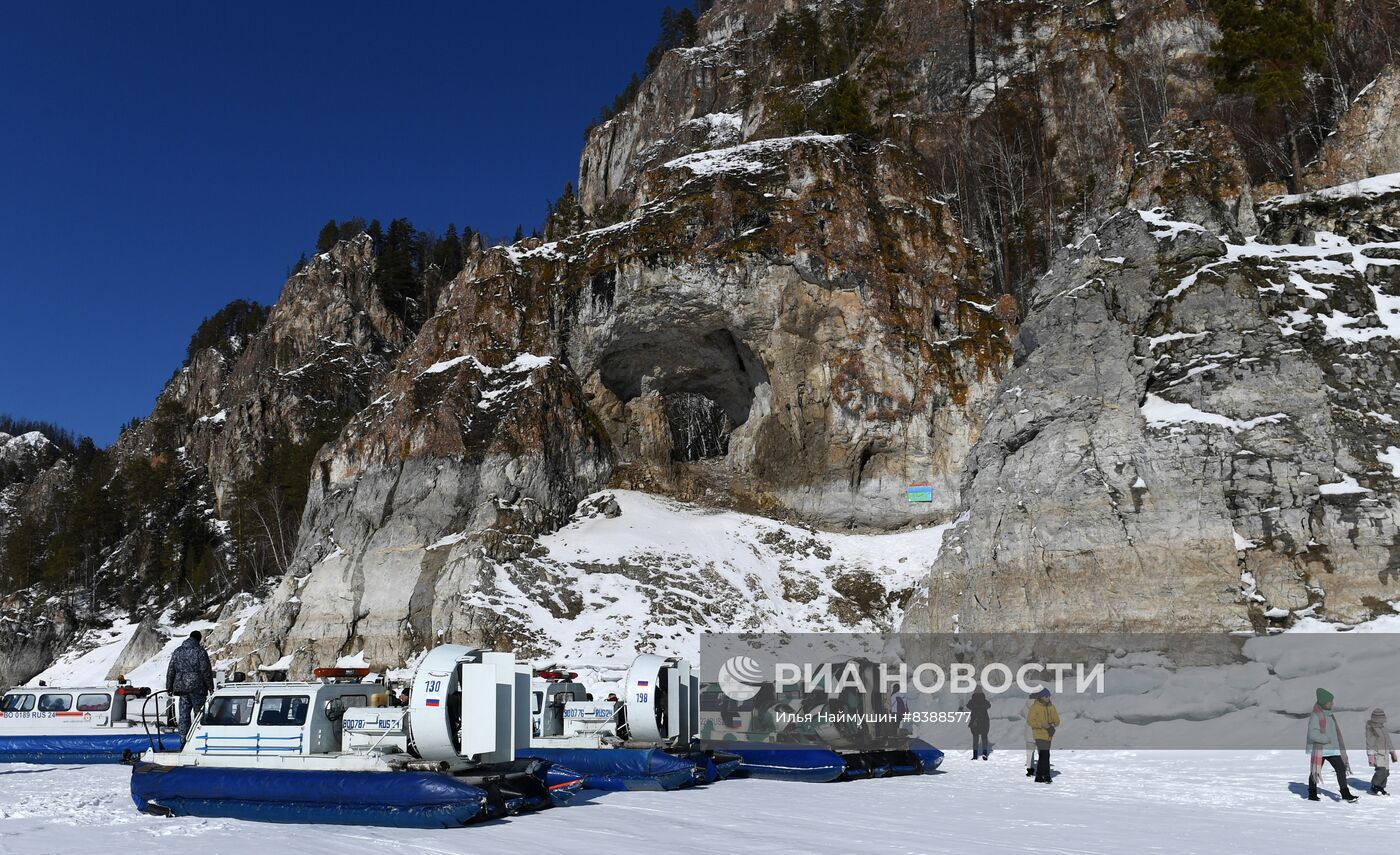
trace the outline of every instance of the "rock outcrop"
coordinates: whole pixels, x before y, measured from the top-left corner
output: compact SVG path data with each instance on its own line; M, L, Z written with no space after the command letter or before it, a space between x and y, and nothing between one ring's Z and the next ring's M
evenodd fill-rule
M47 667L61 650L74 639L81 628L81 621L66 603L39 601L32 591L25 590L0 598L0 686L9 687L23 682Z
M1303 187L1309 190L1317 190L1384 174L1400 173L1400 67L1390 66L1359 93L1324 144L1320 157L1303 174Z
M71 468L58 447L36 430L13 436L0 431L0 562L8 553L9 540L17 528L26 521L39 520L54 512L60 497L71 479ZM0 592L0 686L9 686L44 668L70 636L77 622L70 608L60 601L51 602L44 591L22 590ZM8 568L0 567L0 578L9 577Z
M990 388L1010 361L1007 330L980 284L979 269L947 207L929 198L921 175L891 146L866 151L837 136L770 139L683 156L643 176L641 216L586 247L603 265L589 276L585 298L572 300L567 353L619 451L618 483L649 487L688 498L729 495L741 506L836 525L894 527L945 512L957 504L957 477ZM677 424L676 401L685 397L718 408L723 453L687 442ZM903 490L911 482L933 483L935 500L927 506L909 506Z
M388 371L410 334L402 320L386 308L373 280L375 260L372 240L363 235L315 257L289 279L267 320L256 333L195 351L159 394L152 416L124 430L108 456L108 463L87 475L112 479L128 502L138 501L131 488L138 488L143 506L113 509L130 520L101 553L90 556L80 591L65 591L65 602L78 602L81 619L69 613L56 618L41 607L56 582L49 578L15 596L4 612L24 639L0 644L0 654L15 647L9 679L28 679L89 623L129 616L134 620L173 609L188 616L242 586L257 586L285 571L293 550L301 508L286 497L283 478L306 483L305 462L369 402L370 385ZM69 505L74 463L36 433L0 443L0 557L14 521L26 518L42 529ZM235 525L258 529L274 547L258 554L237 547Z
M134 430L124 432L116 447L120 457L147 456L183 449L182 457L194 470L202 470L220 510L241 481L248 478L273 448L315 442L318 447L339 431L349 417L368 404L370 384L386 373L408 337L403 321L386 308L373 283L374 248L366 235L315 256L289 279L262 329L245 341L235 339L227 349L210 347L193 354L188 364L175 374L157 399L156 413Z
M166 636L162 634L154 617L147 617L141 621L123 647L106 675L106 679L115 680L125 675L151 660L155 656L161 652L167 641Z
M1400 592L1400 499L1386 455L1397 444L1400 314L1400 243L1328 232L1314 222L1305 244L1293 243L1300 205L1318 215L1319 198L1287 199L1264 205L1262 241L1232 237L1240 215L1218 205L1231 194L1212 194L1192 203L1153 185L1133 193L1164 207L1119 213L1079 246L1066 249L1039 283L1020 334L1018 366L1006 379L965 474L965 511L906 620L906 630L1004 629L1227 630L1268 627L1311 613L1352 623L1387 610ZM1158 185L1166 175L1178 186L1212 186L1229 151L1179 149L1173 171L1145 170L1141 179ZM1383 222L1396 194L1352 200L1342 188L1329 194L1339 206L1370 206L1372 222ZM1220 138L1205 130L1188 135L1203 140Z
M14 436L0 431L0 489L31 480L40 471L55 463L60 455L54 444L38 431L31 431Z
M798 12L804 5L776 0L718 3L701 16L696 46L667 53L629 107L591 130L579 162L579 199L589 213L600 214L628 205L643 174L687 152L791 133L794 117L816 117L841 81L858 86L880 134L924 161L929 188L952 204L968 234L982 244L1007 291L1035 272L1037 249L1007 245L1033 233L1075 239L1122 200L1132 178L1135 152L1172 109L1206 115L1219 100L1205 65L1216 32L1213 23L1185 2L1068 4L1036 0L991 3L839 2L812 4L828 46L839 43L849 62L819 80L801 66L802 38L792 34L777 44L773 25L780 14Z
M38 512L45 500L64 479L67 467L62 464L60 450L40 432L32 431L15 436L0 432L0 547L3 547L9 531L21 518Z

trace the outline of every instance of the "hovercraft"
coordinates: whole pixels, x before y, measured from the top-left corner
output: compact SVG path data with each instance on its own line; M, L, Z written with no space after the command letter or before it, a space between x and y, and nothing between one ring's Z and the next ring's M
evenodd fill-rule
M121 762L125 754L144 750L152 743L177 751L182 743L173 728L161 723L162 716L149 689L133 687L120 677L115 686L66 687L46 686L14 688L0 697L0 762L89 764Z
M817 783L912 775L932 774L940 766L944 756L942 751L920 740L910 739L907 744L885 748L844 751L834 750L816 745L724 742L724 749L740 757L742 762L735 776Z
M743 760L735 776L817 783L927 774L933 774L943 762L944 752L913 736L882 692L859 693L850 688L834 695L825 692L780 694L768 683L750 700L739 704L727 698L717 684L706 695L715 702L707 705L701 743L736 754ZM863 720L874 725L854 723ZM878 685L872 678L867 685Z
M409 706L400 708L375 705L388 700L381 686L361 682L369 669L317 669L317 682L227 684L214 691L182 751L148 751L132 762L131 795L138 809L154 815L219 817L278 822L349 824L428 828L453 827L550 807L555 796L579 787L579 777L539 759L516 757L529 737L529 670L517 665L513 654L446 644L428 652L416 672Z
M698 679L686 660L643 654L633 659L624 679L622 700L594 701L573 672L540 671L534 688L536 732L528 750L530 755L556 763L582 774L585 788L604 790L673 790L722 780L739 767L740 757L726 752L701 749L693 743L698 716Z

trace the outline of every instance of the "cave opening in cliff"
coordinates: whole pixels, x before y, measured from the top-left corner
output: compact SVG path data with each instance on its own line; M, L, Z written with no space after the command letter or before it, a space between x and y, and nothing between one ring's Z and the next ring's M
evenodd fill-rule
M768 382L765 370L750 348L723 328L707 332L689 331L649 332L623 336L610 348L600 363L601 382L624 404L644 395L660 395L671 436L672 460L690 462L728 455L730 434L749 420L757 387Z

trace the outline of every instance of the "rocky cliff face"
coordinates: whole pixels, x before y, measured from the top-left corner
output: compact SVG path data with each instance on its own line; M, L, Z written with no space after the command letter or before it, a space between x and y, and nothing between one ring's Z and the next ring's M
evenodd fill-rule
M368 403L369 385L388 370L407 337L403 322L384 307L371 282L374 264L372 242L365 235L317 256L288 280L264 327L247 341L234 341L231 355L212 346L194 354L188 364L176 373L157 399L156 415L121 436L116 449L121 456L147 456L180 448L182 457L205 476L219 507L275 446L316 441L318 446Z
M1219 101L1204 65L1211 41L1218 34L1211 20L1189 3L1064 3L1015 0L988 3L834 2L815 5L829 44L842 44L850 60L820 80L804 68L802 52L775 43L774 20L804 7L796 2L756 1L718 4L701 18L697 46L669 52L644 82L634 105L590 132L579 164L580 200L591 213L626 205L643 173L687 151L781 135L796 122L815 121L840 81L858 86L879 134L916 155L924 163L926 185L953 205L966 232L980 241L990 273L1003 290L1019 289L1044 263L1043 241L1055 246L1079 237L1107 210L1122 203L1134 170L1134 157L1173 108L1195 115L1211 113ZM879 10L863 25L862 12Z
M947 208L928 196L923 178L893 146L866 150L841 137L777 138L682 156L643 176L640 216L611 233L632 244L626 253L589 277L586 298L570 301L569 357L620 452L616 480L691 497L728 494L741 505L835 525L894 527L949 509L957 502L957 476L989 390L1009 361L1007 326L980 285L978 267ZM685 398L715 408L720 447L707 449L678 424L676 406ZM902 497L905 484L933 482L935 502L912 508Z
M1063 251L1037 287L1018 341L1018 366L1005 380L965 475L966 509L905 622L906 629L1246 629L1277 625L1310 613L1351 622L1389 611L1396 598L1400 515L1391 450L1397 445L1400 246L1390 228L1398 186L1384 179L1369 193L1354 186L1270 201L1261 207L1262 235L1241 239L1248 213L1227 200L1239 199L1232 154L1211 129L1176 129L1172 170L1143 169L1133 197L1160 205L1114 215L1088 239Z
M1307 189L1315 190L1380 175L1400 172L1400 106L1400 68L1392 66L1383 71L1376 79L1363 88L1339 122L1317 161L1310 165L1304 176L1304 184Z
M93 555L79 592L65 591L54 606L52 580L10 594L3 614L17 629L0 672L0 684L26 678L39 670L86 625L107 615L201 611L244 585L255 585L284 571L294 549L299 508L289 506L281 484L266 474L270 467L291 465L300 455L308 459L368 402L369 385L388 370L407 337L403 322L385 308L372 283L374 264L371 240L363 236L316 257L288 280L266 323L256 334L195 352L161 392L151 416L124 431L110 452L107 474L129 498L132 485L141 485L156 499L134 514L141 518ZM35 433L0 443L0 549L16 519L45 520L69 511L73 465ZM270 546L266 556L237 548L239 526L257 530ZM306 484L305 465L290 477Z
M944 514L957 503L957 477L986 400L1010 357L1007 328L977 284L976 268L945 207L932 199L910 162L891 147L859 148L843 137L798 137L718 149L669 161L643 177L635 217L561 242L494 249L471 262L365 409L322 457L294 571L250 628L249 637L276 640L255 652L266 662L295 650L320 659L354 649L383 662L438 637L538 647L539 626L479 605L510 590L530 590L563 604L580 597L588 575L546 596L539 564L526 560L530 540L567 522L579 499L608 483L841 525L897 525ZM902 496L907 482L933 482L937 502L910 506Z
M33 512L63 479L66 468L61 466L61 455L59 449L41 433L33 431L14 436L0 431L0 545L20 517Z
M4 547L13 530L25 519L39 517L55 504L70 479L70 468L57 447L39 432L26 432L15 436L0 432L0 548ZM29 590L0 592L0 685L8 685L39 671L51 661L56 650L71 637L78 624L71 609L63 601L50 601L45 592Z

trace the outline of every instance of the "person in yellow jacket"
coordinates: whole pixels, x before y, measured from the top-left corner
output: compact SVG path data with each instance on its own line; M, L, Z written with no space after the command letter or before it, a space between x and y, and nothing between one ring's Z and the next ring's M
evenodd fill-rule
M1041 688L1034 696L1035 702L1031 704L1027 714L1027 724L1035 741L1037 752L1037 763L1035 771L1035 782L1051 783L1050 751L1051 743L1055 732L1060 723L1059 715L1051 700L1051 693L1048 688Z

